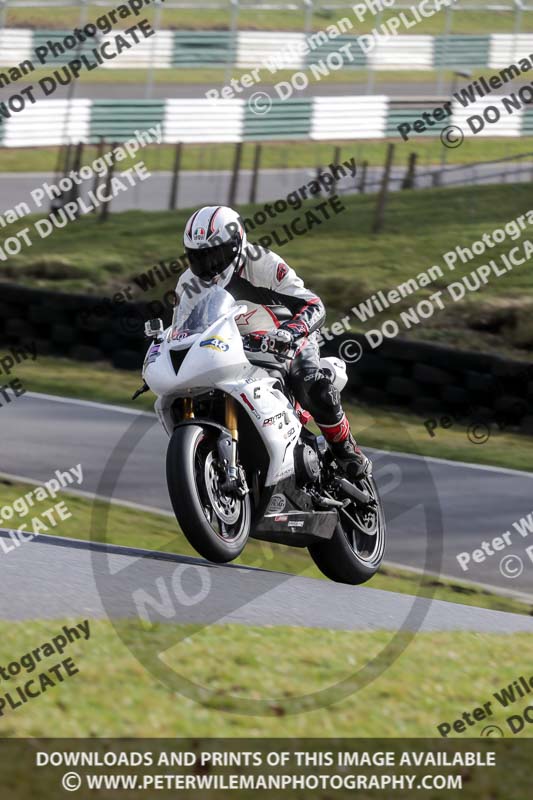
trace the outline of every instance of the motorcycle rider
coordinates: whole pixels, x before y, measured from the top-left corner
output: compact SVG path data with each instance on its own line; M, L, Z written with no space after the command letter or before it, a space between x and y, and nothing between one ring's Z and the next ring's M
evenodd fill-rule
M273 317L274 328L267 333L270 345L279 352L297 347L296 354L291 363L289 374L290 387L301 406L310 412L325 438L334 457L351 479L359 479L371 470L371 462L361 451L351 433L349 423L341 405L340 393L320 366L320 355L316 332L325 321L325 307L318 296L306 289L301 278L276 254L259 246L249 244L242 219L235 210L223 206L207 206L196 211L187 222L184 233L184 244L190 267L179 279L176 290L180 303L193 275L206 286L216 283L227 291L237 300L267 306L284 306L292 315L292 320L281 322Z

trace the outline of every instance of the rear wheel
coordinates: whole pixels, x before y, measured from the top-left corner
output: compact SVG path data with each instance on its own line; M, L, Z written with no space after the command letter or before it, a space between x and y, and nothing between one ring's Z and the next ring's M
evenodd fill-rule
M167 453L167 481L169 493L175 515L188 541L200 555L213 562L222 563L232 561L240 555L248 539L251 521L251 509L249 493L243 498L231 493L226 493L222 488L224 474L218 465L217 437L213 432L198 425L184 425L176 429L171 438Z
M380 498L373 476L369 476L357 482L357 486L369 493L374 503L367 507L352 502L344 510L339 510L339 522L331 539L311 545L309 551L314 561L324 575L335 581L354 585L364 583L371 579L378 570L384 557L386 534L386 526Z

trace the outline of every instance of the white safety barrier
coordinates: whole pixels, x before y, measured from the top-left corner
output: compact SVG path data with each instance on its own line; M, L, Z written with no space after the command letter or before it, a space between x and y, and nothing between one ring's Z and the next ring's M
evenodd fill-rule
M373 49L367 53L367 63L377 70L434 70L434 37L419 35L403 35L377 40Z
M237 49L236 66L242 68L264 67L268 69L269 65L273 65L274 69L289 69L300 70L305 64L305 56L303 52L306 42L305 34L293 33L265 32L260 31L256 32L240 32L237 41Z
M72 142L89 142L92 101L88 99L77 99L72 101L70 111L66 100L47 100L39 101L25 109L22 113L14 115L3 123L4 128L3 145L9 147L49 146Z
M111 69L147 69L151 67L163 69L172 67L172 63L174 44L174 36L172 31L158 31L156 35L146 39L142 39L130 49L125 50L113 60L105 61L101 67ZM103 41L113 42L115 37L112 35L104 37Z
M349 139L382 138L385 136L389 101L388 97L379 95L361 96L321 97L314 98L310 138L316 140Z
M15 67L25 60L32 58L33 52L32 48L33 42L33 32L29 29L0 29L0 65L11 66Z
M163 143L235 143L249 140L283 138L275 123L280 113L271 120L268 115L257 116L249 109L245 100L239 99L224 100L214 103L204 99L168 99L159 105L152 102L136 100L102 104L88 99L60 100L41 100L9 118L2 119L0 100L0 144L9 147L34 147L93 141L102 136L110 142L123 140L138 130L161 123ZM363 95L359 96L315 97L310 105L305 104L306 116L302 118L301 107L279 102L276 109L284 109L284 127L290 139L296 123L302 140L308 139L320 141L382 139L388 135L397 136L398 113L391 111L391 98L383 95ZM466 108L454 101L451 115L442 126L456 125L461 128L465 136L514 137L526 136L524 106L517 91L507 99L494 93L469 104ZM421 115L418 110L413 112L413 119ZM428 101L428 111L432 110L433 104ZM511 105L514 95L516 106Z
M164 122L164 139L165 143L184 142L242 142L244 126L245 104L243 100L226 100L215 105L204 99L168 99L166 103Z
M515 62L519 62L521 58L530 57L533 52L533 34L520 34L516 35L508 34L495 34L490 37L490 46L488 62L488 67L501 69Z
M456 103L452 104L452 124L459 126L467 137L479 136L484 137L518 137L522 135L523 109L513 110L511 115L503 105L500 97L494 93L493 95L479 99L465 108ZM487 107L494 107L496 112ZM471 119L470 124L465 121ZM498 119L497 113L501 114Z
M318 53L316 34L312 37L296 32L240 31L235 36L235 55L230 50L232 37L228 37L219 44L223 55L227 46L228 63L240 68L268 68L269 64L278 69L297 70L304 68L309 58ZM402 33L396 36L361 34L361 53L374 70L409 70L426 71L435 69L436 38L429 35L414 35ZM179 42L183 40L184 31L157 30L156 34L127 51L115 60L107 62L103 68L132 68L145 69L151 65L161 69L173 67L174 49L179 50ZM515 53L530 54L533 50L533 34L492 34L481 38L487 40L479 42L479 67L485 66L487 42L490 50L489 67L501 67L515 59ZM34 57L33 48L37 45L31 29L9 28L0 31L0 65L4 67L15 66L25 59ZM200 45L194 49L198 67L211 64L212 48L206 45L204 51ZM330 39L326 51L335 50L335 39ZM450 38L451 43L461 37L453 34ZM355 42L357 34L354 29L352 33ZM69 60L72 54L67 54L65 60Z

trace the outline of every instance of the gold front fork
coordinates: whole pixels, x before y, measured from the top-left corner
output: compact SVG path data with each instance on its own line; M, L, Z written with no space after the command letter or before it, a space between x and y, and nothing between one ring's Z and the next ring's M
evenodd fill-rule
M237 477L237 453L238 431L238 424L237 405L234 399L227 395L225 405L225 416L226 426L230 432L232 440L231 454L228 472L231 478L236 479Z
M237 408L236 403L232 397L226 396L225 412L226 422L226 426L229 430L234 441L238 441L238 425Z
M192 398L183 398L183 419L194 419L194 406Z

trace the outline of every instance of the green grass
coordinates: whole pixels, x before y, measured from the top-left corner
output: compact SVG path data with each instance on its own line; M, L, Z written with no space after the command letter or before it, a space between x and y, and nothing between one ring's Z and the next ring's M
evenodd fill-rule
M142 68L84 70L76 80L76 86L87 84L146 84L149 77L157 85L167 85L171 88L177 84L199 84L198 97L203 97L207 89L218 88L229 84L232 78L239 80L245 75L249 75L252 68L241 68L230 63L226 66L214 66L157 68L150 72ZM443 87L439 94L448 95L454 80L454 69L410 70L396 70L378 69L373 72L373 94L383 93L380 84L417 82L432 85L438 80L443 82ZM369 70L352 68L348 65L321 77L319 82L310 70L306 68L311 85L318 83L321 85L344 84L348 85L347 94L358 94L365 93L369 77ZM271 95L274 100L277 96L272 87L281 81L290 81L295 70L279 70L273 73L266 67L259 68L260 80L256 88L265 88ZM51 64L47 67L39 67L28 76L26 81L34 85L42 78L53 74L54 70L61 68L57 65ZM496 72L485 67L471 68L473 78L482 76L489 77ZM295 90L294 97L304 96L301 91ZM77 96L83 96L83 91L77 89ZM240 98L240 94L236 92L235 97ZM322 94L328 93L326 88Z
M75 8L47 9L44 3L40 8L8 8L7 21L8 26L48 28L73 28L79 24L81 14ZM515 16L513 12L481 11L460 10L453 13L451 33L510 33L514 32ZM266 30L304 30L305 17L303 12L282 10L260 11L250 8L239 13L239 29ZM164 9L161 22L162 28L187 29L228 29L230 25L230 14L222 9L211 9L207 15L200 14L194 9ZM320 30L347 16L353 23L353 32L360 33L371 31L377 24L376 16L369 13L361 22L348 8L335 11L321 9L319 5L312 21L313 30ZM439 34L445 31L446 12L442 11L416 24L416 30L410 29L406 33ZM88 20L93 20L114 6L110 1L109 8L88 5ZM520 31L525 32L533 30L532 15L524 11ZM379 20L379 25L398 13L393 10L385 10ZM148 8L143 11L142 17L154 21L153 9ZM118 27L126 27L132 20L127 20Z
M203 629L170 625L143 627L133 622L91 622L91 642L77 642L65 655L72 656L80 673L17 711L0 717L0 735L13 737L54 735L69 738L88 736L179 737L226 736L230 737L287 736L436 737L436 726L490 699L492 693L527 671L533 652L531 637L450 633L400 635L396 647L407 647L385 672L361 691L355 679L345 700L334 694L325 707L306 700L303 714L297 697L321 691L348 679L391 641L391 632L340 632L279 627L211 626ZM114 505L109 508L106 536L103 524L105 504L66 494L58 497L65 502L72 517L47 531L53 535L84 539L93 522L97 541L172 553L194 554L171 517ZM16 369L28 388L51 392L60 388L78 396L126 405L130 391L138 384L137 376L101 365L87 366L45 357ZM500 596L457 581L440 580L385 566L371 582L370 587L510 612L532 615L531 607L517 600ZM388 448L423 450L429 444L423 440L421 419L350 407L353 427L362 431L365 444L378 444L381 436ZM239 563L317 578L321 577L304 551L251 541ZM0 665L16 659L53 635L64 621L28 622L0 624ZM431 442L432 454L469 458L470 450L491 452L492 443L474 449L460 430L449 430ZM170 690L141 665L151 662L154 653L163 653L162 662L194 687L184 696ZM530 446L523 438L507 436L492 452L495 463L529 458ZM1 478L0 507L8 505L33 487ZM261 701L264 717L240 714L242 699ZM31 509L31 517L37 517L50 505L45 500ZM490 720L502 726L509 711ZM28 521L25 517L9 522L14 527ZM479 736L479 724L465 735Z
M150 72L146 68L110 69L84 70L76 80L76 86L87 84L146 84L149 77L156 84L168 85L171 89L176 84L199 84L198 97L203 97L206 89L217 88L228 84L232 78L239 80L245 75L249 75L252 68L240 68L231 63L220 66L179 67L157 68ZM438 79L443 81L444 85L440 94L447 94L451 87L455 74L453 69L409 70L398 70L376 69L373 74L373 93L380 93L379 83L400 83L419 82L431 84ZM353 85L346 94L360 94L365 92L369 74L369 70L352 68L349 65L316 79L307 67L307 73L311 84L344 84ZM273 73L266 67L258 67L260 76L258 88L265 87L274 99L277 95L271 88L281 81L290 81L295 70L280 69ZM60 69L60 65L50 64L49 66L37 68L26 77L25 82L35 84L42 78L53 74L54 70ZM496 73L484 67L471 68L473 77L490 76ZM294 97L304 96L299 90L295 90ZM78 89L77 96L83 96L83 92ZM237 92L234 97L242 96Z
M370 166L384 166L388 140L369 141L337 141L325 142L303 141L269 141L262 144L261 166L265 169L277 169L326 166L334 160L336 146L340 147L342 159L354 156L359 166L366 160ZM448 151L447 164L458 164L495 160L533 152L533 136L516 139L479 139L467 138L462 146ZM0 148L0 172L46 172L55 173L58 164L59 147L43 148ZM183 171L196 170L226 170L231 168L235 158L235 146L229 144L203 145L187 144L182 147L182 167ZM396 163L406 165L409 154L416 151L419 169L431 164L441 163L442 147L437 137L420 137L406 143L400 140L397 144ZM143 159L151 172L173 170L176 147L169 145L145 148L135 160ZM242 169L252 169L256 143L246 142L242 152ZM91 164L97 156L97 147L86 146L84 152L84 164ZM116 165L118 170L128 169L133 164L128 158ZM110 142L106 149L112 149Z
M459 262L452 273L444 263L443 254L459 245L464 247L529 210L531 204L529 184L511 184L391 193L388 201L384 230L379 236L371 233L376 196L352 196L343 198L345 212L332 216L329 222L313 227L312 235L300 236L281 248L273 239L272 249L279 251L325 302L331 323L348 315L353 331L363 327L349 310L379 289L387 291L438 264L445 275L368 322L366 328L374 328L387 318L398 318L401 311L456 281L487 261L487 255L477 256L465 265ZM179 235L190 212L184 210L177 212L131 212L113 215L106 225L88 216L42 240L35 234L32 248L0 264L0 279L63 290L82 290L106 295L133 285L135 276L161 259L172 260L181 254ZM447 308L408 332L403 325L400 333L475 349L492 350L526 359L533 342L533 331L530 320L533 272L523 266L491 280L476 293L469 293L464 301L454 304L446 293ZM253 242L274 229L283 236L283 224L304 213L290 210L262 229L248 232ZM527 229L516 243L509 238L489 251L492 260L529 237ZM495 332L487 332L487 321L500 318ZM242 205L241 214L249 219L256 209ZM173 285L173 281L158 289L160 296ZM408 151L397 147L397 158Z
M506 636L469 633L420 633L393 665L361 691L352 676L391 641L390 632L341 632L280 627L210 626L200 630L193 627L151 626L148 631L133 623L116 623L120 638L108 621L91 621L91 640L75 642L68 650L80 673L23 707L0 718L0 731L4 737L45 737L51 735L69 738L89 736L110 737L305 737L438 737L437 726L491 699L492 694L522 674L529 675L533 649L531 637L522 633ZM16 659L54 635L65 621L0 623L0 663ZM146 671L125 643L144 658L160 652L165 665L199 689L191 689L191 697L172 692ZM303 703L304 713L291 713L299 697L332 687L344 680L351 681L349 696L321 708L313 698ZM242 700L263 701L267 716L238 714ZM525 699L512 711L496 711L489 721L503 725L505 717L527 705ZM478 736L484 723L477 724L461 737ZM203 706L193 699L203 693Z
M129 406L140 411L144 410L153 411L155 396L148 393L141 396L135 401L131 401L131 397L142 382L140 375L135 372L119 370L106 363L88 364L64 358L40 356L36 362L19 364L13 374L22 380L26 388L31 391L77 398L123 406Z

